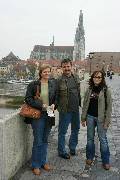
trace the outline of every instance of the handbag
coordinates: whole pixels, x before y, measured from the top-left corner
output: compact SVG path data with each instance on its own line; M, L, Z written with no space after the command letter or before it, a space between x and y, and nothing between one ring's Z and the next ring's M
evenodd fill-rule
M26 103L24 103L21 107L19 114L21 116L26 118L27 117L28 118L39 119L41 115L41 111L37 109L32 107ZM33 98L36 99L40 96L39 90L39 86L37 86L37 89L36 96Z

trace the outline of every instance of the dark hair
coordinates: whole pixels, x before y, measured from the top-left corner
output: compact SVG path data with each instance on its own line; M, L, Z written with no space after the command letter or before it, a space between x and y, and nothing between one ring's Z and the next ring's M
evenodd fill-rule
M51 66L48 65L48 64L44 64L40 66L39 71L39 76L40 80L41 78L42 71L48 68L50 68L50 72L51 70Z
M72 61L68 58L66 58L62 60L61 63L61 67L62 65L62 64L66 63L70 63L72 67Z
M108 87L107 86L105 81L105 77L103 71L94 71L93 74L92 74L90 79L89 80L89 86L91 89L95 86L93 80L93 79L95 76L96 75L99 73L101 73L102 77L102 80L100 84L101 89Z

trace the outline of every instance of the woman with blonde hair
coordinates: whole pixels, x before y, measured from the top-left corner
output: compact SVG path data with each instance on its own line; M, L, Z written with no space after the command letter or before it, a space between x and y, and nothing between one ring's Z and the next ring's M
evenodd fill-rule
M25 99L26 103L35 108L40 110L41 112L41 117L38 119L31 119L31 127L32 125L34 139L32 151L32 172L36 175L40 175L41 173L41 168L45 169L47 171L51 170L51 168L49 164L48 165L47 155L48 141L48 137L50 133L53 123L54 122L50 122L50 118L48 116L47 112L47 108L49 105L54 112L55 103L56 87L56 83L54 78L50 79L50 73L51 69L49 65L43 65L40 67L39 74L39 79L30 83L27 88ZM40 98L36 99L34 97L37 91L37 87L39 87Z

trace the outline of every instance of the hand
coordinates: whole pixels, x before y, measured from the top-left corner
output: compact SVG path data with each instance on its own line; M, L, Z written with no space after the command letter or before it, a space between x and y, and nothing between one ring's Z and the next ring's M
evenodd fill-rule
M108 129L109 125L107 124L103 124L103 128L106 129Z
M47 104L43 104L43 108L47 109L48 105Z
M85 127L86 125L86 121L81 121L82 126Z
M55 105L53 104L49 107L51 107L52 111L54 111Z

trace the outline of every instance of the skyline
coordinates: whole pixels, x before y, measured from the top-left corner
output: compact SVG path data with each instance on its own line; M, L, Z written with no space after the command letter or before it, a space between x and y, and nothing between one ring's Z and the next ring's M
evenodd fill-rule
M33 49L34 45L44 45L48 46L52 42L53 34L55 38L55 46L74 46L74 39L79 20L80 10L82 10L83 14L83 23L85 31L85 44L86 48L85 52L86 56L90 51L105 52L119 52L120 50L119 46L120 42L119 31L120 33L120 26L119 22L120 16L119 6L120 4L119 0L114 1L112 0L106 0L104 3L104 0L99 1L97 0L91 0L90 2L87 0L60 0L62 1L50 0L52 1L46 0L43 1L41 0L32 1L26 0L27 1L19 0L17 2L14 0L9 1L5 0L4 1L0 0L1 4L0 9L0 21L2 25L0 29L0 59L8 55L12 51L15 55L20 57L21 59L25 59L29 58L30 54Z

